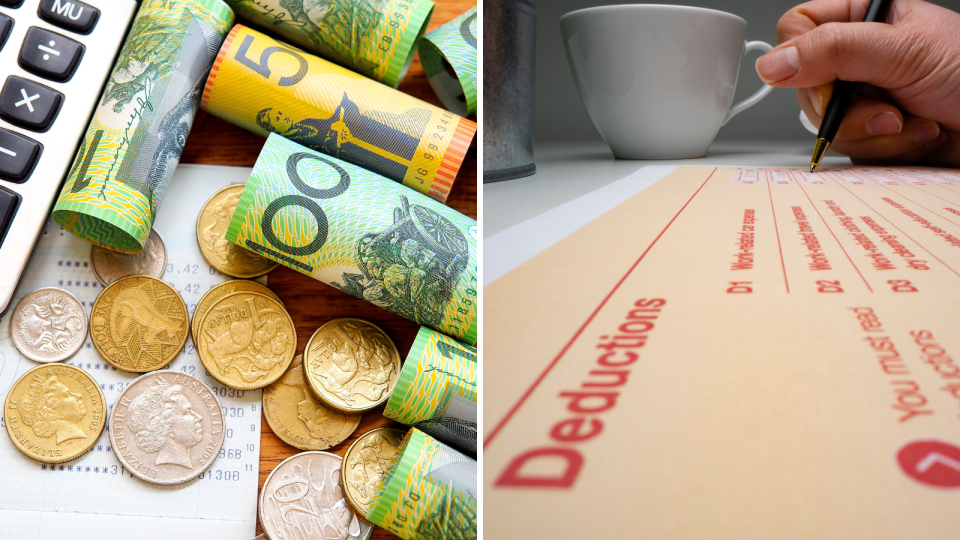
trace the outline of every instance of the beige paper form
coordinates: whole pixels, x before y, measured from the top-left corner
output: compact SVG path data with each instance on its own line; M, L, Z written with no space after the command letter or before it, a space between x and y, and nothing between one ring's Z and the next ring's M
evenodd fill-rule
M488 383L484 401L484 526L492 538L608 538L612 535L650 539L948 539L960 533L960 170L851 168L815 173L793 170L682 167L484 288L484 368Z

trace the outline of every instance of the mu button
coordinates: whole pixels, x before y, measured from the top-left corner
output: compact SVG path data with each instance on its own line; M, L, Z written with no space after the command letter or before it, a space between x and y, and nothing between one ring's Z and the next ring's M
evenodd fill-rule
M34 131L41 132L48 130L59 112L64 96L59 92L29 80L16 76L9 76L0 92L0 117L14 125Z

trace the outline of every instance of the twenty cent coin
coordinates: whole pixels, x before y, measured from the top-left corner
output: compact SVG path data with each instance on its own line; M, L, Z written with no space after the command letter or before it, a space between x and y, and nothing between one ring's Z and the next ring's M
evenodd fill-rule
M369 505L392 459L397 455L399 447L406 433L398 429L382 427L371 430L364 434L350 446L344 456L344 465L342 471L342 477L346 498L361 517L365 518L369 510Z
M195 478L209 468L219 453L224 442L224 428L221 405L217 397L206 384L194 377L177 371L165 370L143 375L133 381L118 397L110 414L110 441L116 456L133 475L147 482L164 485L180 484Z
M156 230L152 228L143 250L139 253L129 254L117 252L95 245L91 249L91 257L94 273L101 285L105 287L122 277L133 275L148 275L154 277L161 278L165 271L167 263L167 254L164 242Z
M189 318L185 303L177 291L163 280L147 276L135 275L121 278L105 288L96 299L91 310L90 323L90 333L94 346L103 358L118 369L134 372L146 372L164 367L175 358L183 347L188 334Z
M300 453L281 462L271 473L264 484L260 497L259 516L264 530L271 539L306 538L321 540L365 540L370 537L373 526L358 518L344 499L343 489L340 485L342 458L331 453L314 451Z
M12 387L5 400L4 413L7 432L16 447L27 456L44 463L61 463L75 458L85 453L95 445L105 423L105 399L96 381L81 369L65 364L50 364L37 367L26 372Z
M282 303L272 297L254 292L237 292L225 296L212 305L201 321L194 339L201 361L213 377L229 387L241 390L261 388L279 379L290 365L296 350L296 334L293 322Z
M251 278L263 275L278 267L277 263L227 241L225 237L230 222L245 185L238 184L229 186L218 191L206 202L198 217L196 232L202 254L211 265L222 273L239 278Z
M87 316L85 310L77 298L69 292L55 288L42 288L30 293L19 302L10 320L10 331L15 345L26 357L39 362L57 362L66 360L75 354L82 346L87 334Z
M279 301L279 299L274 292L265 286L255 281L239 279L241 280L231 280L217 285L213 287L203 296L194 309L193 317L191 321L191 329L194 336L197 336L200 321L212 305L225 296L232 293L241 291L258 292L269 296Z
M396 347L390 338L377 326L369 322L352 318L333 319L321 326L308 341L304 353L304 367L310 386L320 399L334 408L351 413L361 412L375 408L388 399L397 381L400 368L400 358Z
M263 411L268 424L276 435L287 444L302 450L324 450L335 446L343 441L353 433L359 424L362 414L351 415L328 407L316 399L307 385L302 366L302 356L298 355L282 378L264 389L263 396Z

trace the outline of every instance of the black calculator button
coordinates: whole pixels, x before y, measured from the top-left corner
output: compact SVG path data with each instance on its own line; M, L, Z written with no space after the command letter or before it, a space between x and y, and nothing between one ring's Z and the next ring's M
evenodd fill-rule
M21 199L20 195L7 189L0 187L0 244L1 244L12 222L15 215Z
M61 28L82 34L89 34L97 23L100 13L98 9L77 0L42 0L38 9L38 15L43 19Z
M14 24L14 22L12 18L4 14L0 13L0 48L2 48L6 42L9 36Z
M34 167L42 149L41 145L33 140L6 129L0 128L0 178L20 183L27 179Z
M19 8L23 4L23 0L0 0L0 6L4 7L15 8Z
M57 33L36 27L30 27L21 48L19 56L19 63L25 70L45 78L60 82L68 81L72 76L85 50L84 46L78 42Z
M34 131L41 132L48 130L58 113L64 98L63 94L45 86L17 76L9 76L0 91L0 117L12 124Z

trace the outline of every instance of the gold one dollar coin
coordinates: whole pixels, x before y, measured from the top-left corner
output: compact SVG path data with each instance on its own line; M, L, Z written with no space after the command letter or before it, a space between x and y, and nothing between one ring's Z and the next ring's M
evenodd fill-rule
M95 445L105 425L105 399L96 381L84 371L71 365L57 363L44 365L29 370L14 384L7 396L4 407L4 415L7 432L16 447L30 458L47 463L60 463L79 457Z
M254 278L265 274L276 268L279 264L225 240L227 230L245 185L238 184L229 186L218 191L205 203L198 216L196 232L201 251L208 263L221 272L235 278Z
M388 399L397 381L400 368L400 357L395 345L382 329L367 321L351 318L333 319L321 326L308 341L304 353L305 372L311 388L320 399L336 409L351 413L363 412L377 407Z
M231 280L217 285L210 289L200 300L194 310L193 317L191 321L191 329L194 336L198 335L199 324L203 317L212 305L225 296L237 292L245 291L262 293L279 301L279 299L274 292L267 287L255 281L239 279L237 280Z
M189 315L182 297L172 286L160 279L143 275L134 275L121 278L102 290L91 308L90 331L93 344L103 358L118 369L131 372L146 372L159 369L170 363L182 350L189 331Z
M346 451L341 469L342 483L346 499L358 514L365 519L369 510L369 505L391 462L398 452L399 447L405 435L404 431L393 428L380 427L367 432L359 437Z
M296 349L296 334L294 324L282 303L267 295L254 292L236 292L225 296L213 304L203 316L194 339L201 362L214 378L233 389L246 390L261 388L270 384L280 378L292 362Z
M363 415L357 414L348 414L331 408L318 401L308 386L303 371L302 356L298 355L282 378L264 389L263 396L263 409L266 420L273 432L286 443L301 450L325 450L341 443L355 431Z

